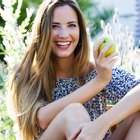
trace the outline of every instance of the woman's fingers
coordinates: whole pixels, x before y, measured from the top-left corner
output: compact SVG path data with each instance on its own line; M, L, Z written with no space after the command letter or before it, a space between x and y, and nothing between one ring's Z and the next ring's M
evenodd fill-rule
M116 62L118 59L118 54L117 53L113 53L107 57L106 58L105 60L104 58L104 63L107 64L111 64L109 63Z
M94 58L97 58L99 54L99 47L102 45L103 41L104 40L100 40L100 41L95 43L94 46L93 50L94 56Z
M107 51L115 44L109 43L100 50L100 53L99 50L100 45L101 41L99 44L98 43L94 50L94 56L95 54L94 60L95 58L95 63L96 65L101 64L102 65L103 64L107 64L111 62L116 62L116 59L117 54L118 53L114 52L111 54L107 56L106 55ZM115 63L111 63L111 65L113 64ZM113 61L114 59L115 61Z
M71 136L69 139L70 140L76 140L77 137L81 131L81 128L78 128Z
M70 140L76 140L82 129L82 126L80 126L80 127L76 129L74 133L73 133L69 139Z
M118 60L118 56L114 56L110 61L109 59L109 62L107 62L108 65L111 69L117 61Z
M107 51L115 44L109 43L101 49L100 52L98 50L99 54L99 58L104 59L102 58L106 58L106 55Z
M113 52L116 51L111 49L115 49L110 47L115 47L112 45L115 45L111 42L106 43L105 44L103 40L99 40L98 43L96 43L93 50L94 54L94 59L96 67L97 74L98 78L99 78L106 81L107 82L109 82L111 80L112 74L112 68L116 62L117 60L117 53Z

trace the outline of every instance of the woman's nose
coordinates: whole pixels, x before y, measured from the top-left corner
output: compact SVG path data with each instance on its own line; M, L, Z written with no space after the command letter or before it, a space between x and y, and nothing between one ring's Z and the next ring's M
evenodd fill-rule
M64 29L64 28L60 30L59 33L59 37L62 38L67 38L69 34L67 30L68 29Z

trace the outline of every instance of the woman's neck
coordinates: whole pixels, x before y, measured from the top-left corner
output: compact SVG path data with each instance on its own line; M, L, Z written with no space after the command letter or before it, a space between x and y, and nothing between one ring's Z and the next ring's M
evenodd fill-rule
M56 61L56 74L57 78L62 78L71 77L73 72L73 67L72 69L73 63L73 58L58 58Z

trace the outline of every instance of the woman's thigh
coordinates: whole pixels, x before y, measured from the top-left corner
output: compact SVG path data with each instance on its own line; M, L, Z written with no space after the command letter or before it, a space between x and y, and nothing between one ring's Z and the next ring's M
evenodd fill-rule
M83 106L84 105L82 105L78 103L73 103L64 108L53 120L48 127L41 136L39 140L64 140L68 139L74 130L82 123L89 122L90 120L90 118L87 112Z
M127 136L126 134L125 140L140 140L140 112L138 112L135 117L135 119L134 119L132 124L128 131Z
M114 131L109 140L139 140L138 136L136 139L136 137L139 133L139 138L140 136L140 132L137 130L140 130L140 112L137 112L135 113L127 118L127 119L122 122L118 128Z

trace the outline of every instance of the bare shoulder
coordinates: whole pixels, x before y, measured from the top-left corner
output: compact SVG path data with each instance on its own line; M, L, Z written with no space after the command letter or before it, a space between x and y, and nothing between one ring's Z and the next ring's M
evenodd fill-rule
M88 69L88 73L94 70L95 68L95 66L93 62L89 62Z

